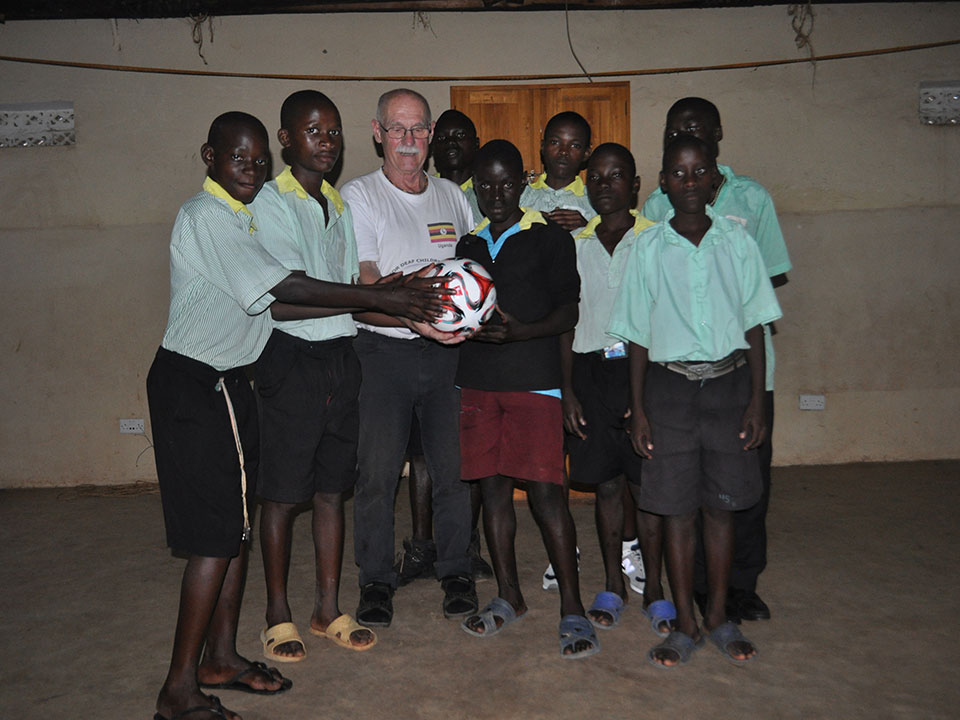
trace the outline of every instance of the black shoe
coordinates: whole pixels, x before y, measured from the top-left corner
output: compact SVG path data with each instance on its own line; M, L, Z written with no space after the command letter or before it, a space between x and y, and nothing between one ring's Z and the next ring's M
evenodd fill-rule
M398 577L398 586L404 586L417 579L432 578L435 573L434 566L436 559L436 546L433 540L419 540L415 538L405 538L402 543L403 548L394 567Z
M763 600L759 597L755 591L743 591L739 598L738 607L739 616L744 620L750 621L763 620L769 620L771 616L770 609Z
M393 613L392 599L394 592L394 588L386 583L374 581L361 586L360 599L357 610L357 620L364 625L378 627L389 627L392 621Z
M480 553L480 540L478 531L474 530L471 535L471 540L468 548L468 552L471 562L471 570L474 581L486 580L493 577L493 572L491 567L482 557Z
M473 578L463 575L446 576L441 581L441 586L444 592L444 597L442 605L444 617L449 619L464 617L478 613L478 601Z

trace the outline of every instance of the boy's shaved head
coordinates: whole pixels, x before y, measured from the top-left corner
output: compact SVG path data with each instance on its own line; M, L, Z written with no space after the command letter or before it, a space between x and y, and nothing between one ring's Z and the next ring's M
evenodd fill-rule
M629 171L629 175L632 177L636 175L636 164L633 156L629 149L622 145L617 143L603 143L594 150L588 163L588 166L601 157L612 155L622 160L625 166Z
M694 149L700 151L709 162L715 164L716 160L713 147L708 143L693 135L688 135L684 134L679 136L670 142L664 150L662 162L662 171L666 171L668 166L683 150L690 149Z
M340 115L334 103L325 95L319 91L307 89L295 92L286 98L282 105L280 115L280 127L289 129L294 123L296 117L305 111L317 107L326 107L331 108Z
M564 124L569 124L578 126L584 132L586 144L589 146L591 141L591 129L587 120L581 115L573 111L564 111L553 116L548 122L544 129L544 136L546 136L555 125Z
M222 114L213 120L208 133L207 144L216 149L221 148L226 144L232 144L232 138L240 131L245 131L261 135L266 144L268 140L268 135L265 127L259 119L247 113L238 111L231 111Z
M720 114L716 106L711 102L705 99L698 97L686 97L675 102L668 111L667 115L668 123L670 118L682 112L694 112L713 123L717 127L721 126Z
M454 109L448 109L441 114L437 120L437 127L446 126L453 124L459 125L476 136L476 128L474 122L466 115L462 112Z
M474 165L475 169L487 166L495 161L501 163L506 169L519 175L523 175L523 160L520 152L510 141L498 139L490 141L481 147L475 156Z

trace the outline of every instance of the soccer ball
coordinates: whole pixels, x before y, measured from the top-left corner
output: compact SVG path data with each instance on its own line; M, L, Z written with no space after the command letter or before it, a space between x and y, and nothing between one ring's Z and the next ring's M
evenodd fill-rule
M442 331L451 332L476 331L493 313L496 302L496 290L491 276L480 264L470 259L454 258L436 263L430 276L446 277L445 287L453 291L452 295L444 296L444 311L441 317L432 323L434 327Z

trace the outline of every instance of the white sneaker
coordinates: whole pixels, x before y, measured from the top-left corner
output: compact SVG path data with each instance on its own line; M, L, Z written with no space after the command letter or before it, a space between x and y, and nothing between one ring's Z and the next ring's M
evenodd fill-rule
M542 576L542 588L546 591L559 589L557 579L552 564L549 563ZM580 569L580 553L579 548L576 549L578 570Z
M629 581L630 588L635 592L642 595L645 588L645 570L641 553L638 541L628 541L623 543L622 560L621 564L623 573Z

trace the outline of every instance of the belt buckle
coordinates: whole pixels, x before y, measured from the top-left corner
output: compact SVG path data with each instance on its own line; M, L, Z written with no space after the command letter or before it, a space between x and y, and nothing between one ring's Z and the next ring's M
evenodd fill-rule
M708 374L713 370L713 363L706 362L708 363L687 364L686 367L689 379L703 381Z

